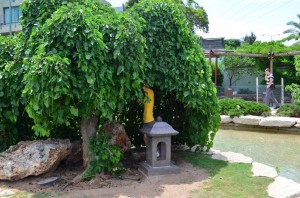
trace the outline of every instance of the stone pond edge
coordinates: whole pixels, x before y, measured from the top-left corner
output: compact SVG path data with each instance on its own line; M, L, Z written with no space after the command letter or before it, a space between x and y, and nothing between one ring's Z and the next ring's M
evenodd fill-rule
M300 118L286 117L277 117L273 116L269 117L255 116L249 115L237 117L236 116L232 118L229 116L225 115L221 115L221 126L224 126L232 124L239 125L246 127L253 127L273 128L289 130L291 129L291 130L300 132Z
M251 158L239 153L229 152L222 152L218 150L214 149L209 149L211 150L205 154L209 155L214 159L226 161L230 163L248 163L252 165L252 172L254 177L266 177L273 178L274 180L268 187L266 191L270 197L277 198L300 197L300 184L292 180L278 175L276 169L270 166L256 162L254 162Z

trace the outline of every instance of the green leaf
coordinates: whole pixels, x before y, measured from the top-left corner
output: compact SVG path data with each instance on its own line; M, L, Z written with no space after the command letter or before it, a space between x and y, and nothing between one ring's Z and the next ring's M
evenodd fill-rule
M186 97L191 93L189 91L184 91L184 97Z
M86 59L89 60L91 59L92 55L93 54L87 53L86 55Z
M74 116L78 117L78 109L73 106L71 106L70 111L70 113Z
M124 71L124 66L119 66L117 71L117 75L118 75Z
M95 78L91 76L86 76L87 82L90 84L94 84Z

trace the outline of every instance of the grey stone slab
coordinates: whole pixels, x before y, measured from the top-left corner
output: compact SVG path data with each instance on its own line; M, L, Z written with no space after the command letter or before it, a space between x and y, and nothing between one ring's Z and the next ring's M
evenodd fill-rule
M239 153L229 152L222 152L218 153L214 153L212 156L213 159L221 160L230 162L235 163L252 163L252 158L251 158Z
M260 121L261 121L262 117L258 116L254 116L248 115L249 116L245 116L235 117L233 118L233 122L238 124L253 125L259 125Z
M149 164L145 162L141 162L139 168L139 170L143 173L148 176L162 175L171 174L176 174L180 172L180 168L172 164L169 166L153 167L149 165Z
M262 118L262 119L259 124L260 126L277 127L291 127L295 125L298 119L297 118L283 117L265 117L267 118Z
M252 168L253 176L260 177L265 177L274 178L278 176L276 169L272 167L268 166L267 165L256 162L253 162L252 164Z
M267 191L269 196L275 198L289 198L300 197L300 184L295 182L292 180L279 176L277 177L276 177L274 182L269 185Z
M233 122L233 118L229 118L231 117L226 115L221 115L221 123L229 123Z

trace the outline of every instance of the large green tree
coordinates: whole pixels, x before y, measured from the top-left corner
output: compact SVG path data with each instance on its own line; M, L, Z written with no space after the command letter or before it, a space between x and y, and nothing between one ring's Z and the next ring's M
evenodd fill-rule
M6 100L18 98L26 101L26 111L34 122L33 127L36 136L51 136L60 127L73 125L74 132L80 131L83 140L84 164L87 168L91 160L87 155L89 138L96 134L99 124L103 125L104 121L116 118L126 117L125 112L133 106L129 106L143 97L141 86L145 83L159 90L156 94L158 103L157 108L166 115L166 121L173 123L178 120L181 125L180 132L182 137L190 144L200 143L210 149L221 118L218 113L216 91L210 78L211 71L206 62L197 38L192 32L187 23L182 5L169 0L156 0L141 2L127 12L118 14L109 6L105 6L97 0L52 0L47 2L40 0L25 0L22 7L23 11L22 24L24 32L19 35L17 47L8 47L7 53L15 55L11 60L7 59L1 67L0 77L5 76L7 88L0 85L1 107L4 95ZM15 89L18 96L10 96ZM14 119L21 114L17 113L10 118ZM172 108L172 111L163 111L167 108ZM14 65L13 69L9 70L9 65ZM175 115L175 111L180 112L180 116ZM3 49L0 54L6 56ZM142 117L138 112L135 116ZM141 122L136 124L139 128ZM13 42L14 40L2 41ZM131 114L137 113L130 111Z
M86 155L88 149L87 145L90 137L96 134L99 119L111 119L117 108L122 108L127 100L138 97L142 73L144 41L140 33L141 27L135 22L134 18L126 15L117 16L113 8L102 5L98 0L78 1L67 2L61 6L43 23L39 23L31 32L27 48L29 55L23 62L27 66L24 80L26 84L23 92L30 99L26 109L29 115L35 122L34 129L38 135L46 136L50 135L52 130L61 125L69 125L72 119L80 118L80 129L83 141L84 161L86 167L90 161ZM30 14L26 14L23 21L28 22ZM31 6L31 0L24 3Z

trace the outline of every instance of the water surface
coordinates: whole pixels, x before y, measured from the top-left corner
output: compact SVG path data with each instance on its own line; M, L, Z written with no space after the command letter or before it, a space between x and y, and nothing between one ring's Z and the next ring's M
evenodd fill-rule
M279 175L286 177L300 183L300 134L288 134L264 132L247 131L243 129L241 130L236 130L220 129L215 137L214 144L213 148L223 151L231 151L241 153L252 158L254 161L258 162L274 167L278 167L280 172Z

